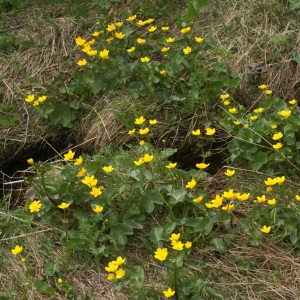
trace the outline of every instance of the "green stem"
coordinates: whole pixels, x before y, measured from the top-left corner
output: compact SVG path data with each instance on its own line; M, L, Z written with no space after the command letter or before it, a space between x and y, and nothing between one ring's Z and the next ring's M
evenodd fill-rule
M42 183L42 184L44 191L45 194L54 206L57 206L57 203L53 200L55 199L52 199L48 193L45 185L45 181L44 178L43 173L41 173Z
M175 296L176 300L179 300L178 288L177 279L177 272L176 263L174 263L174 282Z

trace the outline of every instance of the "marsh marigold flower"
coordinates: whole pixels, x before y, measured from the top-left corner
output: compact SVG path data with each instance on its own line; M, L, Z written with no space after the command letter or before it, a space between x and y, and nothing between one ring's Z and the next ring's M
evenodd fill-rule
M153 32L156 31L157 27L155 26L151 26L148 30L149 32Z
M142 158L141 157L138 161L134 161L134 163L136 166L140 166L141 165L144 163L144 159Z
M17 255L21 253L22 251L22 246L16 245L14 249L11 250L11 251L13 255Z
M264 84L257 87L260 89L265 89L269 86Z
M116 271L117 270L119 266L116 261L113 261L109 262L107 267L105 267L105 270L108 272L112 272L112 273Z
M72 160L74 158L75 152L72 152L72 150L68 150L68 153L66 154L64 154L64 160Z
M81 66L85 66L87 63L88 62L84 59L80 60L77 62L77 65L81 67Z
M198 37L196 37L194 38L197 43L200 43L204 41L204 38Z
M265 225L261 228L261 232L268 234L270 232L271 228L271 226L267 226Z
M40 209L42 205L40 200L36 200L32 202L31 202L29 206L30 211L31 213L34 212L39 212Z
M184 244L180 241L173 241L172 244L172 249L179 251L182 251L184 247Z
M135 133L136 129L131 129L133 130L129 130L128 133L129 135L133 135Z
M131 53L135 51L135 47L131 47L130 49L127 49L127 52Z
M295 195L295 199L300 202L300 196L299 195Z
M174 292L170 287L165 291L163 291L164 296L167 298L171 297L175 294L175 290Z
M161 70L160 73L161 75L165 75L166 74L166 70Z
M272 94L272 90L266 90L265 93L267 95L271 95Z
M88 186L91 187L93 187L97 185L97 179L93 177L95 176L93 175L89 176L84 176L86 177L82 180L82 184L83 183Z
M32 158L28 158L30 159L27 159L27 163L31 165L34 164L34 160Z
M118 279L122 278L125 274L125 270L122 268L120 268L116 271L115 272L116 278Z
M264 195L260 196L257 196L257 201L258 203L262 203L266 201L266 196Z
M160 28L162 29L160 30L164 31L168 31L169 30L169 26L164 26Z
M160 261L163 261L167 258L168 254L168 249L166 248L157 248L157 249L154 254L155 254L154 257Z
M59 205L57 206L61 209L65 209L69 207L70 205L70 203L63 202Z
M187 183L186 188L188 188L192 189L196 186L197 182L196 183L195 179L193 179Z
M192 135L197 136L201 134L201 133L200 129L196 129L198 130L192 130Z
M237 110L234 106L233 108L229 108L228 111L232 114L238 113L237 112Z
M31 94L26 97L28 98L25 98L25 101L29 103L34 101L35 97L34 94Z
M136 24L140 26L144 26L148 23L145 21L139 20Z
M146 143L145 142L144 140L140 140L139 143L140 146L142 146Z
M278 127L276 126L278 125L274 124L270 126L272 130L273 129L276 129Z
M134 123L138 125L144 124L143 123L147 120L143 117L145 116L140 116L142 117L136 118Z
M78 166L82 164L83 160L82 156L80 156L75 160L74 165L77 166Z
M230 101L229 100L225 100L223 103L224 106L226 106L230 105Z
M83 168L78 172L77 177L80 177L84 176L85 172L86 174L86 170L87 169Z
M227 204L227 205L222 207L222 210L227 211L229 211L233 209L235 205L233 204Z
M233 123L236 125L240 125L242 123L239 121L234 121Z
M175 40L175 38L170 38L172 37L166 39L167 44L168 43L173 43Z
M146 63L150 61L150 58L148 57L144 57L140 58L140 60L142 63Z
M203 196L200 196L194 199L193 200L194 203L199 203L203 200Z
M115 277L114 273L109 273L107 276L107 280L111 281L111 279L112 281Z
M220 99L224 100L229 98L229 94L222 94L221 96L220 94Z
M169 163L166 167L166 168L171 169L172 169L176 168L177 164L177 162L173 163Z
M93 187L92 186L92 191L90 191L90 194L94 196L95 198L100 195L102 194L100 186L99 188Z
M288 117L291 115L291 110L283 110L279 112L276 113L279 115L287 118Z
M104 172L109 173L113 171L115 169L111 166L104 166L102 167L103 171L106 171Z
M123 22L117 22L114 24L118 27L121 27L123 24Z
M43 95L45 96L42 96L38 97L38 101L40 102L44 102L47 98L47 96Z
M107 37L106 42L109 43L115 39L112 37L108 38Z
M98 37L100 34L101 33L96 31L91 35L94 37Z
M277 150L283 147L283 144L280 142L277 143L272 146L272 147Z
M83 46L86 42L86 40L81 38L82 37L77 37L75 40L76 44L79 46Z
M136 43L143 44L147 41L145 39L139 38L136 40L138 42Z
M126 35L121 32L116 32L115 35L115 37L119 39L123 39L125 36Z
M192 29L189 27L184 27L186 28L183 28L179 31L183 34L187 33Z
M252 111L256 112L254 113L262 113L264 110L264 108L258 108Z
M250 116L250 120L254 121L257 120L258 117L256 116Z
M278 140L282 138L283 136L282 132L277 132L279 133L274 134L272 138L274 140Z
M237 193L237 199L243 201L245 201L249 199L250 195L250 193L245 193L243 194Z
M131 16L130 16L125 20L130 21L134 21L135 20L137 16L135 15Z
M205 169L211 164L199 163L195 165L197 166L196 167L200 169Z
M96 205L93 209L94 212L97 213L101 213L103 211L104 207L102 206Z
M235 174L235 170L227 169L224 173L227 177L231 177Z
M163 47L161 50L161 52L165 53L163 52L168 52L170 49L170 47Z
M186 249L190 249L192 246L192 242L188 241L184 244Z
M153 155L145 154L143 158L144 162L151 162L153 160L154 156Z
M275 205L277 201L275 200L277 199L273 198L269 200L266 202L270 205Z
M182 50L185 55L189 54L190 52L191 54L192 48L188 46L186 47Z
M145 20L146 24L150 24L155 20L152 18L148 18L150 19Z
M105 49L102 51L100 51L99 56L103 59L108 59L109 55L109 50Z
M289 101L288 100L289 104L294 105L298 102L294 99Z
M216 129L215 128L211 128L207 127L206 130L205 134L211 136L209 135L214 135L216 131Z
M180 233L177 234L173 233L172 233L169 239L171 242L171 243L175 241L176 243L178 241L180 237Z
M152 125L153 125L157 124L157 120L155 119L151 120L149 120L149 124Z
M113 24L109 24L106 29L106 30L110 32L111 31L115 30L116 26Z
M143 135L147 134L150 130L150 129L146 127L147 128L141 129L139 130L139 134Z

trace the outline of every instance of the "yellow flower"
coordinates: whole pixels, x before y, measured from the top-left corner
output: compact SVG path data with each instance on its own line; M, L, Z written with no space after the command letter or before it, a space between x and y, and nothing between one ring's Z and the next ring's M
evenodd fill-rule
M283 177L276 177L277 182L280 186L285 180L285 176L281 176Z
M259 109L255 109L254 112L257 113L262 113L264 110L264 108L257 108Z
M105 166L101 168L107 173L109 173L113 171L115 169L111 166Z
M109 262L107 267L105 267L105 270L108 272L115 272L118 268L119 266L116 261L113 261Z
M153 22L154 20L155 19L151 18L147 20L145 20L146 24L149 24Z
M250 116L250 120L254 121L257 120L258 117L256 116Z
M191 53L192 50L191 47L188 46L184 48L183 51L186 56L188 54Z
M94 37L98 37L100 33L101 32L97 32L97 31L93 33L92 36Z
M47 96L40 96L38 99L39 102L44 102L47 98Z
M143 117L145 116L140 116L142 117L136 118L134 123L138 125L144 124L143 123L147 120Z
M39 101L37 100L33 102L33 106L38 106L39 105Z
M174 169L177 165L177 162L173 163L169 163L166 167L166 168L170 169Z
M123 258L120 256L118 256L116 260L116 262L119 266L123 264L124 264L124 263L126 259L127 258Z
M131 16L130 16L125 20L130 21L134 21L135 20L137 16L135 15Z
M275 205L277 201L276 200L275 198L268 200L268 204L271 205Z
M292 100L291 101L290 99L289 104L294 105L298 102L294 99Z
M211 128L207 127L206 129L206 133L204 134L211 136L209 135L214 135L216 131L216 129L215 128Z
M64 209L68 208L70 205L70 203L63 202L59 205L58 206L59 208Z
M226 206L222 207L222 210L229 211L233 209L234 208L234 204L227 204Z
M107 280L111 281L111 279L112 281L115 277L114 273L109 273L107 276Z
M213 207L217 208L221 206L223 201L223 197L217 194L215 198L216 199L211 200L211 203Z
M184 244L180 241L173 241L172 244L172 249L179 251L183 250Z
M96 205L93 209L94 212L97 213L101 213L103 211L104 207L102 206Z
M300 196L299 195L295 195L295 199L300 202Z
M95 198L100 195L102 194L100 186L99 188L93 187L92 186L92 191L90 191L90 194L94 196Z
M151 26L148 30L149 32L153 32L156 31L157 27L155 26Z
M31 103L29 102L33 102L35 97L34 94L31 94L26 97L28 98L25 98L25 101Z
M245 193L243 194L237 193L237 199L243 201L245 201L249 199L250 195L250 193Z
M83 168L78 172L77 177L80 177L84 176L85 172L86 174L86 170L87 169Z
M86 40L81 38L82 37L77 37L75 40L76 44L79 46L83 46L86 42Z
M220 94L220 99L224 100L229 98L229 94L222 94L221 96Z
M195 165L197 166L196 167L200 169L205 169L211 164L199 163Z
M85 43L85 45L90 45L90 46L94 44L95 42L95 40L93 39Z
M211 203L205 203L205 206L208 208L214 208L214 205Z
M175 294L175 290L174 292L170 287L165 291L163 291L165 297L167 298L171 297Z
M240 125L242 123L239 121L234 121L233 123L236 125Z
M144 163L144 159L142 158L141 157L138 161L134 161L134 163L136 166L140 166L141 165Z
M237 109L234 107L227 110L232 114L233 114L237 113Z
M224 191L222 196L225 198L229 199L233 199L237 198L237 194L233 192L233 189L229 189L229 191Z
M96 56L97 54L97 50L91 50L86 53L88 56Z
M244 128L248 128L249 126L250 125L246 124L245 123Z
M75 160L74 165L77 166L81 165L83 161L82 156L80 156Z
M82 184L83 183L88 186L91 187L93 187L97 185L97 179L93 177L95 176L93 175L91 176L84 176L86 177L82 180Z
M145 142L144 140L140 140L139 143L140 146L142 146L146 143Z
M40 209L42 205L40 200L36 200L32 202L31 203L29 206L30 211L31 213L34 212L39 212Z
M31 165L34 164L34 160L32 158L28 158L30 159L27 159L27 163Z
M224 173L227 177L231 177L235 174L235 170L227 169Z
M228 106L230 103L230 101L229 100L225 100L223 103L224 106Z
M166 248L157 248L157 249L154 254L155 254L154 257L155 258L159 260L159 261L163 261L167 258L168 254L168 249Z
M112 37L108 38L107 37L106 42L108 42L109 43L115 39Z
M130 49L127 49L127 52L131 53L135 51L135 47L131 47Z
M269 86L264 84L257 87L260 89L265 89Z
M274 140L278 140L282 138L283 136L282 132L277 132L279 133L274 134L272 138Z
M197 182L193 179L187 183L186 188L188 188L192 189L196 186Z
M194 201L192 202L199 203L203 200L203 196L200 196L198 197L192 200Z
M266 193L267 191L268 193L272 191L273 190L272 187L268 186L266 189Z
M266 196L264 195L260 196L257 196L257 202L261 203L266 201Z
M101 50L99 56L103 59L107 59L109 56L109 50L105 49L102 51Z
M267 95L271 95L272 94L272 90L266 90L265 93Z
M81 66L85 66L87 63L88 62L84 59L80 60L77 62L77 65L81 67Z
M140 58L140 61L144 63L146 63L150 61L150 58L146 56L147 57L144 57Z
M165 31L169 30L169 27L168 26L165 26L161 27L162 32L163 31Z
M121 32L116 32L115 35L115 37L119 39L123 39L125 36L126 35Z
M72 160L75 154L76 153L71 151L73 150L68 150L68 153L66 154L64 154L64 160Z
M151 120L149 120L149 124L152 125L153 125L157 124L157 120L155 119Z
M111 31L115 30L116 26L113 24L109 24L106 29L106 30L110 32Z
M60 278L57 280L58 284L60 284L64 281Z
M86 53L91 50L91 46L87 44L85 44L83 49L82 47L82 51Z
M271 125L271 129L276 129L277 127L277 125L275 124L273 125Z
M145 39L139 38L136 40L138 42L136 43L143 44L147 41Z
M173 43L175 40L175 38L170 38L172 37L166 39L167 44L168 43Z
M123 24L123 22L117 22L114 24L118 27L121 27Z
M116 278L118 279L122 278L125 274L125 270L121 268L120 268L114 273L116 274Z
M178 241L180 237L180 233L177 234L173 233L172 234L169 239L171 242L177 242Z
M198 37L196 37L194 38L197 43L200 43L204 41L204 38Z
M283 144L280 142L277 143L272 146L272 147L277 150L281 148L282 148Z
M184 244L186 249L190 249L192 246L192 242L188 241Z
M198 130L194 130L192 131L192 135L193 135L197 136L201 134L200 129L196 129Z
M154 156L153 155L145 154L143 158L143 161L146 162L151 162L152 161Z
M277 114L287 118L288 117L291 115L291 110L283 110L279 112L277 112Z
M139 20L137 23L137 25L142 26L146 25L148 23L145 21Z
M149 128L145 127L147 128L141 129L139 130L139 134L144 135L148 133L150 131Z
M187 33L192 29L189 27L184 27L186 28L183 28L179 31L183 34Z
M271 226L268 226L268 228L265 224L261 229L261 232L266 233L266 234L270 232L271 228Z
M170 47L163 47L161 50L161 52L168 52L170 49Z
M16 245L14 249L11 250L11 251L13 255L17 255L21 253L22 251L22 246Z
M133 130L129 130L128 133L129 135L133 135L135 133L136 129L131 129Z
M161 70L160 73L161 75L165 75L166 74L166 70Z

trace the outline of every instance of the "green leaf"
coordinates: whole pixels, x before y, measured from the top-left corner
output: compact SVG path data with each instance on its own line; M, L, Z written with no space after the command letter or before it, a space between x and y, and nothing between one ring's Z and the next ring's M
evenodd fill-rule
M44 273L45 276L52 276L56 274L54 273L59 273L59 264L57 263L49 262L46 266Z
M250 229L249 232L251 236L250 235L249 242L250 242L252 246L258 246L262 241L262 235L260 230L254 229Z
M152 241L156 248L160 247L161 246L161 242L159 242L163 239L165 239L164 236L164 232L163 228L159 227L153 227L150 232L150 234L149 236L151 241Z
M297 229L295 228L291 231L290 236L290 242L294 245L297 243L298 239L297 233Z
M254 171L257 171L264 165L268 162L268 155L266 153L262 152L260 152L253 157L253 161L251 161L251 166Z
M154 203L160 204L164 204L164 202L162 196L158 191L154 190L147 190L144 195L142 199L143 203L143 206L146 212L149 213L153 212L154 208Z
M55 125L61 125L64 127L69 127L71 122L75 119L75 116L73 112L66 104L63 103L56 105L53 112L51 113L50 118L51 123Z
M214 239L210 241L210 243L212 246L212 248L211 249L216 251L220 254L225 254L227 250L227 244L223 238L214 238Z
M131 282L137 289L141 289L143 287L144 283L144 271L142 267L138 266L135 266L131 268L130 273L130 278Z
M38 279L34 281L34 285L41 294L50 295L54 295L55 293L55 289L52 287L48 285L48 283L40 279Z
M205 11L207 8L207 4L208 0L194 0L193 3L194 8L197 10L201 11Z
M170 203L172 204L176 204L184 201L185 199L186 193L187 195L187 190L184 188L182 188L178 190L173 190L171 194L171 198Z
M207 286L205 288L206 291L209 295L211 300L224 300L224 297L212 288Z
M163 150L160 153L160 159L165 159L171 156L178 151L176 150L178 149L169 148L167 148Z
M93 94L96 95L103 89L104 85L102 81L98 80L94 82L91 87L92 91Z
M298 10L299 9L300 11L300 2L294 2L290 4L290 9L293 10Z
M195 16L195 9L192 2L189 2L188 5L188 10L187 15L182 18L183 21L187 21L188 22L193 21L193 20Z
M218 71L216 72L221 72L225 73L227 72L227 68L225 64L218 62L214 63L213 66L214 70Z

